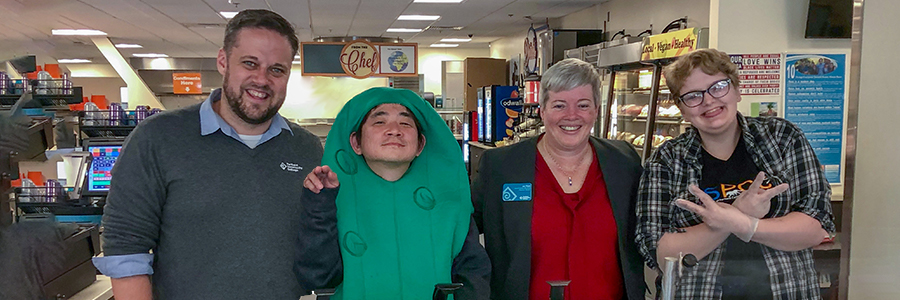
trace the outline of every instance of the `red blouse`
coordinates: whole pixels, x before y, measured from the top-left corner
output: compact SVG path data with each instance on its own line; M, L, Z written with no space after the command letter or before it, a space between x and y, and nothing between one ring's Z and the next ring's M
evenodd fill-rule
M546 281L571 280L566 292L566 299L610 299L619 300L623 299L625 290L617 250L617 229L605 183L597 158L594 157L582 187L577 193L566 194L558 184L543 156L538 152L536 163L532 223L532 263L530 287L530 300L548 300L550 288Z

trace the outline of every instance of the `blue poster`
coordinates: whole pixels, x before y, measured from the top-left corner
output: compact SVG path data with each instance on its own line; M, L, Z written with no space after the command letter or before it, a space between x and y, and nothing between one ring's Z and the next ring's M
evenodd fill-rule
M800 127L814 150L823 168L827 181L832 184L841 184L841 162L843 155L842 141L843 137L845 93L846 59L846 54L787 54L785 62L785 91L784 110L785 118Z

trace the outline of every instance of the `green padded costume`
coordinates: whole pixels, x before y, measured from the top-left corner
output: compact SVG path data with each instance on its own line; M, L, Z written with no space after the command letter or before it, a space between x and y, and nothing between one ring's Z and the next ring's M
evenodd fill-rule
M338 177L340 186L336 201L339 237L343 262L343 281L332 298L352 300L417 300L430 299L436 283L451 283L451 265L461 249L469 228L472 207L468 179L459 144L443 120L428 103L411 91L403 89L383 88L372 88L357 95L344 105L328 135L322 163L331 167ZM397 103L407 107L421 124L426 143L421 155L414 159L405 175L395 182L386 181L373 172L362 157L354 152L350 144L350 135L358 129L363 118L371 109L383 103Z

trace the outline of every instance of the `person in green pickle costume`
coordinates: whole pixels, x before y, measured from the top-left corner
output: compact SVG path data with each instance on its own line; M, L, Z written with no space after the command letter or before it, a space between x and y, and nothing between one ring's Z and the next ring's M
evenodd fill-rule
M392 88L371 88L352 98L340 111L326 141L323 166L315 168L304 181L304 186L319 196L313 201L335 201L338 237L343 263L343 281L337 288L332 299L365 300L414 300L431 299L436 284L463 283L463 287L455 293L455 299L489 299L490 262L484 249L478 242L478 233L471 218L473 210L467 174L459 145L444 121L429 104L412 91Z

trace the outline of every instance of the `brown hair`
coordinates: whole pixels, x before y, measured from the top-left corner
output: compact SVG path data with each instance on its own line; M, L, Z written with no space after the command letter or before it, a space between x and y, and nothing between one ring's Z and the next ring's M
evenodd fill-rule
M737 73L737 66L731 62L729 55L724 52L713 49L698 49L686 55L682 56L663 70L663 74L666 80L666 84L673 95L679 96L683 93L680 90L684 85L687 78L694 68L698 68L708 75L713 75L719 73L723 73L730 79L733 86L740 87L739 77Z
M226 26L223 48L227 54L230 54L232 49L237 41L237 36L240 31L245 28L258 28L271 30L276 32L287 39L293 51L294 56L298 53L299 47L299 41L294 28L291 23L278 14L272 11L261 9L247 9L241 11L230 20Z

